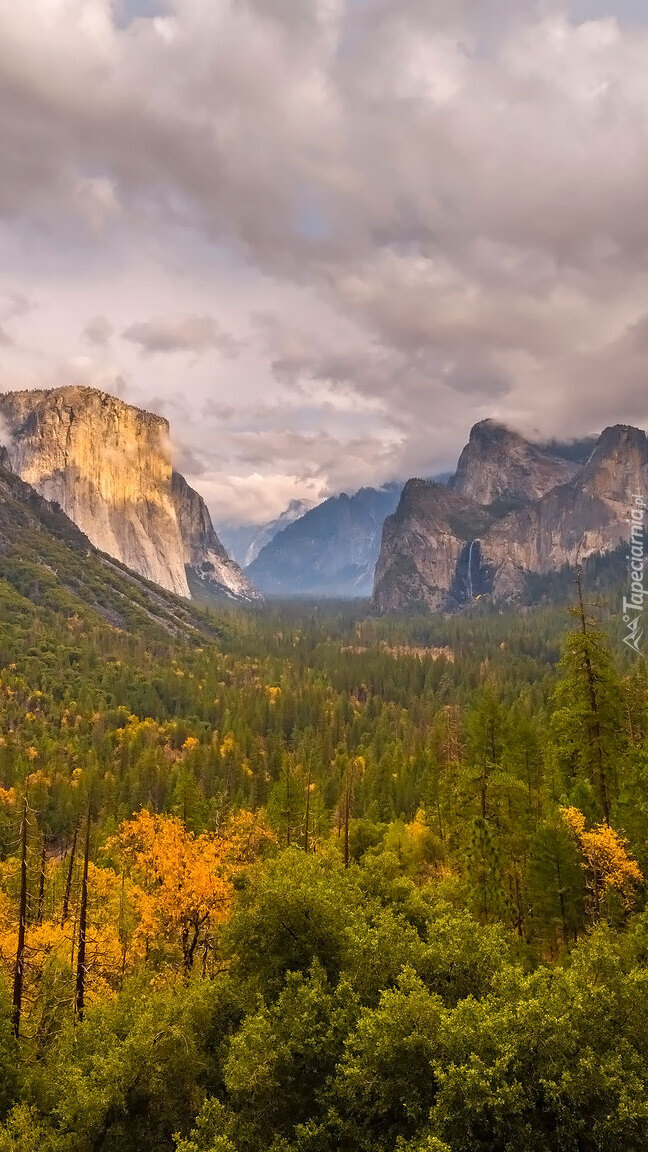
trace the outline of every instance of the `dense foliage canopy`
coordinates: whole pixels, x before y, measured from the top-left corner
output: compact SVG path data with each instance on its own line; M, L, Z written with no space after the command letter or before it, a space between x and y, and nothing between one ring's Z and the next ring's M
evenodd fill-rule
M375 620L363 608L284 605L206 618L203 630L174 636L153 624L124 631L59 599L56 581L44 597L23 574L0 590L0 1152L459 1152L590 1152L648 1147L648 920L644 911L648 862L648 674L608 633L607 610L542 608L501 613L486 605L462 616Z

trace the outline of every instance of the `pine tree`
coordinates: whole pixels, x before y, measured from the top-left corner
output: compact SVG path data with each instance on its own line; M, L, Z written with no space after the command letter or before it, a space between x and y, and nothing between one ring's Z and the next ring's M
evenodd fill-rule
M472 902L476 913L483 923L504 915L506 908L498 852L491 828L480 814L473 821L466 859L466 875Z
M599 622L586 608L580 574L577 580L577 602L571 610L577 624L567 635L560 664L560 679L555 691L552 729L558 758L562 765L567 791L581 775L592 782L605 823L609 825L617 784L617 764L627 747L627 739L621 685L612 663L608 639Z

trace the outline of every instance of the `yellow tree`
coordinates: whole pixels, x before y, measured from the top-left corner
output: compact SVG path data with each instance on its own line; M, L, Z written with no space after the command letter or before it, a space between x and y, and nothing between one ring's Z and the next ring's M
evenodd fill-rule
M207 949L209 928L227 917L233 891L232 879L236 871L251 861L272 837L263 820L246 812L233 819L220 835L205 833L195 836L177 817L156 815L142 809L132 820L124 822L113 842L143 890L145 906L140 907L141 931L154 932L180 944L184 969L190 972L200 941Z
M598 919L602 897L614 891L620 898L625 908L630 909L636 901L639 887L643 882L643 875L637 863L628 853L625 840L607 824L601 824L588 831L584 814L574 807L561 809L562 819L576 840L583 856L591 898L593 915Z

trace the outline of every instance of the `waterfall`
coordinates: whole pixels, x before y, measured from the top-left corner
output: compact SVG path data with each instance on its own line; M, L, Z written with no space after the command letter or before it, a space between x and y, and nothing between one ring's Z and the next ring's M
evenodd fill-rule
M475 542L474 540L470 542L468 557L468 589L469 599L473 600L473 591L472 568L472 555Z

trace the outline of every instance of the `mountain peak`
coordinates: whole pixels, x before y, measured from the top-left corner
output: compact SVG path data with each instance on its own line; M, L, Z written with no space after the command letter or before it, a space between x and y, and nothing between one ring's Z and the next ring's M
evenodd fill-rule
M595 451L600 448L608 450L619 448L625 448L630 445L639 446L646 443L646 432L634 426L625 424L617 424L604 428L595 447Z
M475 424L471 430L469 441L461 454L451 486L457 491L481 504L488 505L499 502L523 503L539 499L554 487L569 481L577 470L577 463L554 456L498 421L488 419Z
M126 411L137 413L140 421L153 423L168 433L170 424L165 417L133 405L121 398L92 386L77 384L67 384L51 389L36 389L12 391L0 395L0 405L5 416L9 410L15 420L25 419L35 412L44 412L66 408L87 413L100 408L117 412Z
M270 595L361 596L370 595L384 518L395 509L401 489L397 484L379 489L364 488L352 494L344 493L329 498L286 526L264 545L247 570L257 587Z
M582 486L589 494L604 495L609 499L624 500L631 491L645 493L648 476L648 439L644 431L629 425L618 424L604 429L582 471Z
M486 418L475 423L470 430L469 439L482 440L486 440L495 439L499 440L511 437L520 440L524 438L502 422L492 418Z

